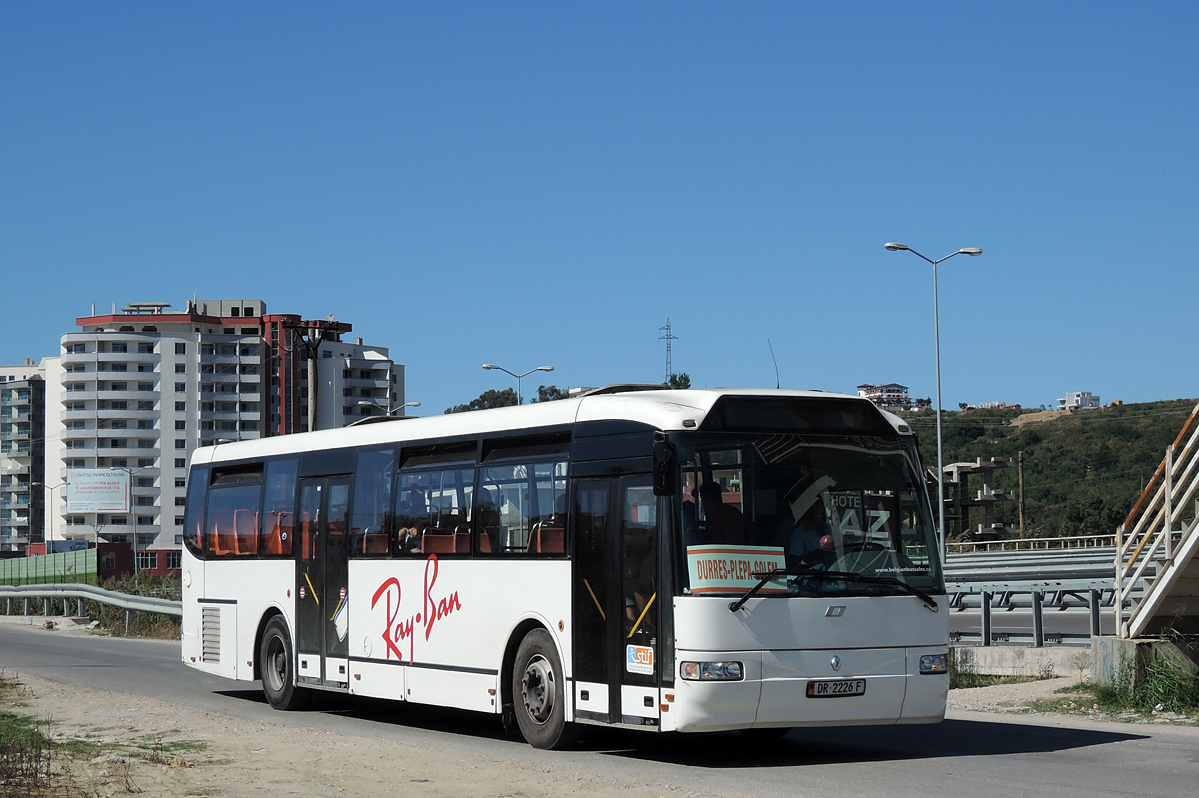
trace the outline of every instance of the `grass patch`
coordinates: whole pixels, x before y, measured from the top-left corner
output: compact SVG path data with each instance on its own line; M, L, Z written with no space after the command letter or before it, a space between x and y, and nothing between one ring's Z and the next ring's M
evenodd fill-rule
M1085 682L1058 691L1056 697L1038 702L1035 708L1041 711L1096 715L1129 721L1160 719L1195 723L1199 723L1199 675L1189 673L1169 658L1163 657L1145 666L1144 678L1134 684L1130 672L1113 685Z
M36 796L47 795L52 786L54 758L54 747L43 731L45 724L27 716L0 710L0 796ZM19 695L19 688L15 681L0 672L0 698L7 704Z
M134 782L135 768L140 763L176 768L193 766L184 755L196 755L206 750L208 745L200 741L170 740L165 737L178 731L143 736L123 742L101 742L93 739L95 731L87 731L83 739L52 734L50 721L18 711L29 692L14 676L0 670L0 798L96 798L101 795L137 794L143 790Z

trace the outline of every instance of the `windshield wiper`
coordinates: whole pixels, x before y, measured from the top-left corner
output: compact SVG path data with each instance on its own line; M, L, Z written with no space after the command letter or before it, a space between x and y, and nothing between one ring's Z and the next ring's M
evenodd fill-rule
M751 575L760 579L760 580L754 587L749 590L738 600L729 604L729 610L734 613L738 611L746 602L756 594L769 582L781 576L790 575L788 569L776 569L766 572L756 572Z
M803 576L814 577L824 580L836 580L867 584L891 585L922 600L931 611L938 612L939 608L934 598L925 592L896 578L888 577L871 576L849 572L819 570L798 566L792 566L782 569L777 569L767 572L754 573L753 575L761 580L738 600L729 604L729 610L735 613L751 598L755 595L769 582L781 576Z

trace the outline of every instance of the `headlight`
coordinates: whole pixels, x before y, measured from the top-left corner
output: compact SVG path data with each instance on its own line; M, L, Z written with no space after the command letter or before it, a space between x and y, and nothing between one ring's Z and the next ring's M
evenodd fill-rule
M948 672L948 655L944 653L941 654L925 655L920 656L919 671L922 674L943 674Z
M737 661L697 662L685 662L681 663L680 673L683 679L688 680L743 680L743 670L742 663Z

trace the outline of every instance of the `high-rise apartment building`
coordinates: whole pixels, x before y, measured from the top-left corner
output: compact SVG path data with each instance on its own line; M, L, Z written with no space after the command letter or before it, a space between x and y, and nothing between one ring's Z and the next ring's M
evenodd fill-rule
M108 314L77 318L79 330L62 335L60 356L46 360L46 394L52 410L46 429L46 462L56 482L68 481L75 470L124 471L130 484L127 512L68 513L64 496L47 491L46 500L58 517L54 537L133 543L140 569L158 573L178 567L188 464L193 449L225 441L258 438L310 428L308 411L315 396L313 428L332 428L380 410L358 404L365 399L388 410L403 404L403 367L388 360L387 349L340 341L351 325L331 320L309 323L296 316L267 316L262 300L190 300L185 311L173 311L166 303L136 303ZM352 396L345 372L378 376L367 385L354 381Z
M44 383L39 368L32 360L26 359L23 365L15 366L0 366L0 551L23 551L29 543L41 542L44 519L44 508L41 491L44 481L44 439L45 403Z

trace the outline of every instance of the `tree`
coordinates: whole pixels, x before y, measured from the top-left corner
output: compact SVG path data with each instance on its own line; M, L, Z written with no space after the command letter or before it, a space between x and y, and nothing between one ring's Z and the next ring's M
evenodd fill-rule
M684 372L682 373L673 373L669 375L668 384L671 389L689 389L691 386L691 380L688 374Z
M554 385L548 386L542 385L538 387L538 397L530 401L535 402L543 402L569 398L568 390L561 389Z
M461 404L444 410L445 414L510 406L514 406L518 404L516 392L511 388L500 391L492 389L485 392L468 404Z

